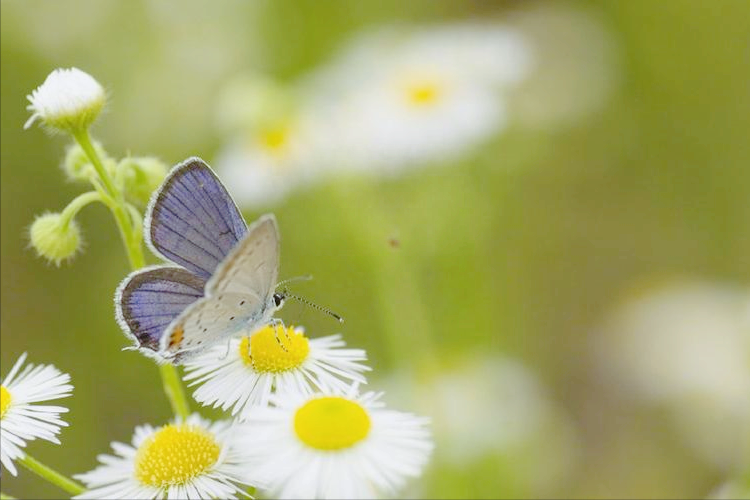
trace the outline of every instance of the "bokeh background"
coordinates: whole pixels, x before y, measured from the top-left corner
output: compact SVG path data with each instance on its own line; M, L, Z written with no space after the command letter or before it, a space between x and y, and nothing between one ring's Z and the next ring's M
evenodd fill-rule
M430 467L402 494L415 497L720 497L750 493L750 81L750 4L743 0L509 2L449 1L239 1L195 2L2 0L0 20L2 264L2 376L24 350L32 362L52 363L72 376L75 389L60 446L33 441L29 453L68 474L90 470L112 440L128 441L135 424L164 422L171 417L154 363L134 352L120 352L127 342L114 321L112 294L129 267L109 213L100 207L85 209L79 217L86 239L86 252L59 268L45 264L28 246L27 230L35 215L64 207L82 188L65 180L60 167L67 138L24 129L26 97L54 68L76 66L93 75L108 89L111 100L92 132L112 156L155 155L171 165L193 154L212 162L227 141L217 118L218 97L230 79L250 73L292 83L328 60L361 30L393 25L433 26L477 19L520 28L535 51L537 65L527 80L507 95L508 127L459 157L392 176L340 174L294 192L284 199L245 211L247 220L272 209L282 232L282 278L312 273L315 280L295 286L299 293L346 316L343 327L312 310L288 304L282 318L305 325L311 336L342 332L349 345L366 348L373 370L369 388L385 391L389 406L431 416L437 445ZM19 497L54 498L61 493L22 470L17 478L3 474L2 492Z

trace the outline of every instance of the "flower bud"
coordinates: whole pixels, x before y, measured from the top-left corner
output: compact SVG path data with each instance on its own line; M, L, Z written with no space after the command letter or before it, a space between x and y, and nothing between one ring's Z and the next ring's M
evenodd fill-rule
M95 120L104 106L106 98L104 89L95 79L88 74L76 68L57 69L50 73L44 82L26 98L31 102L26 108L33 113L23 128L28 129L38 118L49 130L73 133L87 129Z
M40 256L59 266L63 260L72 258L81 246L81 234L79 226L73 218L66 223L61 213L48 213L37 217L31 226L30 235L31 244Z
M129 157L120 161L117 167L117 175L128 201L141 206L147 204L153 191L161 184L168 170L167 165L157 158L149 157Z
M64 171L69 179L75 181L88 181L97 175L94 167L86 154L79 144L74 143L67 147L65 158L62 166ZM98 141L93 141L93 146L97 154L104 164L108 171L112 172L114 168L114 160L107 156L106 152Z

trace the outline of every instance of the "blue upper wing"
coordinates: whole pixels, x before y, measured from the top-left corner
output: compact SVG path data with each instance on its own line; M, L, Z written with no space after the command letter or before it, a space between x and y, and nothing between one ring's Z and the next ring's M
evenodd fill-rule
M166 259L182 266L201 278L209 279L218 265L235 245L247 233L247 226L235 203L221 182L207 164L195 156L179 164L172 169L161 186L154 194L147 209L145 226L146 240L154 252Z
M160 340L166 327L184 310L203 296L206 281L181 268L166 266L156 266L134 272L124 279L117 289L115 297L116 318L124 332L135 340L139 347L158 352Z

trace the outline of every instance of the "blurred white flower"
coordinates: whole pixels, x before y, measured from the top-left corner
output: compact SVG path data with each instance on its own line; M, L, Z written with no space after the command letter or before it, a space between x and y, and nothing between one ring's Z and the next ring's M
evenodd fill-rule
M366 383L362 373L370 369L360 363L367 358L362 349L344 349L345 344L339 334L315 339L307 339L302 328L288 327L286 333L277 338L273 327L267 326L249 336L231 340L228 354L223 345L217 346L205 354L186 363L186 380L201 386L192 394L198 402L227 410L232 407L232 415L245 419L259 406L267 406L271 394L291 391L309 395L316 391L331 388L343 390L353 382Z
M102 86L90 75L76 68L57 69L48 75L43 84L26 97L31 102L26 108L33 113L23 127L28 129L38 118L49 129L58 131L73 132L86 129L92 124L105 104L105 92Z
M242 446L254 456L253 467L267 485L270 495L280 498L374 498L384 495L391 495L404 485L406 478L420 476L433 447L426 425L428 420L408 414L385 409L379 399L380 394L368 393L358 396L356 383L346 391L327 391L311 397L296 393L273 396L273 406L259 408L247 419L247 431L241 438Z
M543 495L553 490L545 489L566 477L578 458L579 447L578 438L570 420L551 400L533 373L519 361L499 356L491 357L477 353L455 366L442 370L440 374L421 383L413 375L399 374L382 381L395 403L431 416L438 453L436 459L456 468L470 468L478 461L491 455L531 457L533 466L524 465L514 472L518 480L525 480L530 492Z
M738 463L749 450L747 423L750 417L750 322L747 315L750 310L750 292L746 289L699 282L673 282L648 290L624 302L614 311L594 338L594 349L599 373L609 382L620 386L633 396L671 409L677 429L702 456L718 465L728 467Z
M0 387L0 462L14 477L17 472L13 462L24 455L23 449L29 441L39 438L58 444L60 443L56 436L67 423L60 419L59 414L68 412L67 408L56 406L37 405L32 403L62 398L70 396L73 388L70 384L70 376L61 372L53 366L29 364L18 374L26 358L25 352L19 358L8 374L2 381Z
M257 485L253 478L253 471L248 465L244 451L236 442L237 429L228 422L209 422L194 414L183 420L157 428L147 425L136 427L132 440L132 446L114 441L112 445L115 456L101 454L98 458L102 464L92 471L74 476L85 483L89 490L73 498L92 498L194 499L203 498L230 498L247 497L242 486Z
M320 98L328 101L331 110L326 116L326 125L338 144L329 144L339 148L340 167L394 173L406 167L437 161L449 161L466 152L502 129L507 122L502 87L519 82L528 72L530 56L521 36L500 26L462 24L422 29L401 29L389 28L362 34L339 57L313 75L308 82Z

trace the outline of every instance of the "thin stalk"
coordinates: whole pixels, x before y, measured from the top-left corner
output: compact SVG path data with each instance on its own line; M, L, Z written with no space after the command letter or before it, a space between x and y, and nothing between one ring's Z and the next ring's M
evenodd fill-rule
M190 412L183 386L181 382L175 366L170 364L162 364L159 368L162 379L163 387L174 413L184 420L188 416Z
M61 213L62 219L67 229L67 224L73 219L82 208L91 203L97 201L105 202L104 201L100 193L92 190L91 192L83 193L72 200Z
M82 485L54 470L28 455L26 455L17 462L32 472L51 483L59 487L72 495L77 495L82 493L86 490Z
M92 163L106 191L116 202L110 207L116 222L126 249L131 268L137 269L145 266L145 261L140 243L140 236L135 234L129 217L126 211L124 197L121 191L116 187L93 146L87 129L72 134L82 148Z

